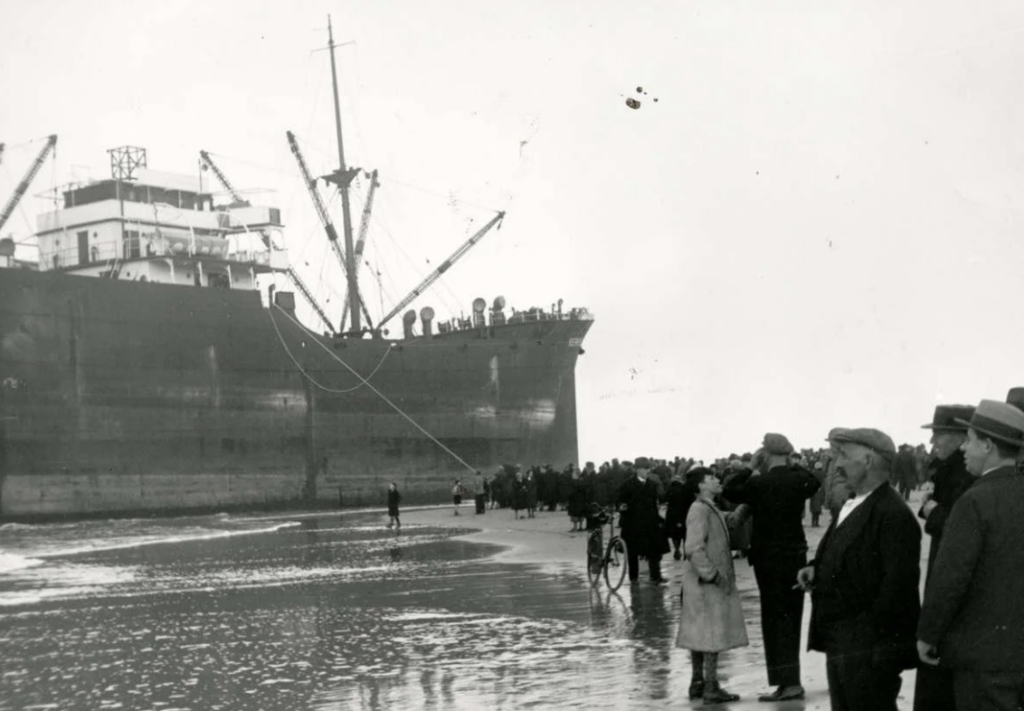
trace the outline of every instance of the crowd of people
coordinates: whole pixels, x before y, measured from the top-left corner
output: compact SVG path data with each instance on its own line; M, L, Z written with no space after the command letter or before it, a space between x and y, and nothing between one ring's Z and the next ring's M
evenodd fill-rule
M470 482L453 481L453 504L458 515L463 495L473 496L477 515L495 508L510 508L514 517L535 517L537 509L566 510L574 530L584 530L596 507L618 511L631 585L639 584L640 560L645 558L652 585L664 585L660 562L667 553L684 560L677 645L691 651L690 697L712 704L738 700L718 680L718 654L749 644L733 559L748 556L758 588L769 692L759 698L767 702L803 699L800 663L803 612L806 594L811 602L808 648L825 654L831 708L837 711L896 711L903 670L917 668L914 711L1024 711L1024 388L1013 388L1004 401L982 400L978 406L938 405L925 428L931 430L931 452L907 444L897 448L889 436L874 428L832 428L825 449L797 451L783 434L767 433L757 451L705 463L691 459L657 460L645 457L557 471L549 466L504 465L489 477L477 472ZM803 524L809 513L811 526L818 526L822 511L829 511L830 522L811 560ZM922 526L930 541L923 602L919 593ZM908 504L910 492L923 484L925 491L916 513Z

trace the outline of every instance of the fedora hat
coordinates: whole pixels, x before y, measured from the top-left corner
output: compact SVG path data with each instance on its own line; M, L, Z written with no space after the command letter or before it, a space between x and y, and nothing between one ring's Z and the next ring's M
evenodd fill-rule
M1006 402L1024 411L1024 387L1014 387L1009 390L1006 398Z
M975 410L974 406L964 405L937 405L934 412L932 423L922 425L922 428L938 431L966 431L967 427L959 423L971 420Z
M1024 412L1010 404L992 400L982 400L976 409L970 421L957 420L964 425L988 437L1019 447L1024 446Z

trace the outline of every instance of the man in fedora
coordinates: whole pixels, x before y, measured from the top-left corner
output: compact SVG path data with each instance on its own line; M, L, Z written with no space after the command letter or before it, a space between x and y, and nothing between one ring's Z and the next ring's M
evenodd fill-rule
M725 498L739 504L750 504L753 523L750 541L749 561L753 567L760 594L761 621L769 685L777 689L758 698L762 701L779 701L804 698L804 690L801 684L799 660L802 616L804 602L802 593L792 587L797 572L806 565L807 545L802 523L806 501L822 486L816 477L801 467L792 465L790 459L795 449L783 434L769 433L764 436L761 455L763 473L748 471L736 475L728 481L723 492Z
M922 426L933 431L930 440L934 456L930 466L931 472L930 479L933 490L925 495L918 514L925 521L924 530L931 537L926 578L930 577L940 545L946 521L956 501L975 479L967 472L962 446L967 439L967 426L962 422L969 421L974 412L974 407L967 405L937 405L934 411L932 423ZM932 665L919 667L915 685L914 711L952 711L956 709L952 675L947 669Z
M1024 445L1024 412L1007 403L983 399L968 422L968 436L963 448L967 469L977 480L959 499L945 523L941 545L926 587L925 599L917 632L919 657L924 665L941 665L952 670L957 709L975 711L1018 710L1024 701L1024 505L1024 479L1015 468Z
M929 574L939 547L945 522L957 499L974 481L966 469L962 447L967 438L967 426L959 423L969 421L974 412L974 407L967 405L938 405L935 409L932 423L921 426L933 431L930 439L935 457L931 465L930 479L934 490L925 496L918 515L925 520L925 532L931 536L928 568Z
M836 452L839 476L852 494L835 517L818 546L813 563L799 571L796 582L800 589L811 592L812 606L808 648L826 653L826 667L832 711L896 711L902 671L916 666L915 632L920 605L918 590L922 533L914 515L890 484L889 477L896 449L890 437L875 429L834 429L832 443Z
M1024 387L1014 387L1009 390L1006 400L1007 403L1012 405L1023 411L1024 411ZM1017 469L1022 473L1024 473L1024 455L1018 459Z

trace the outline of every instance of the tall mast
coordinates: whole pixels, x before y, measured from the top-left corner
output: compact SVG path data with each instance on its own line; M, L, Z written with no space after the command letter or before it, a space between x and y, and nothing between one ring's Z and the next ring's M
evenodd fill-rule
M349 186L359 170L349 170L345 160L336 67L332 26L328 15L329 44L331 65L339 161L339 169L331 175L325 176L325 180L337 184L341 194L343 214L344 251L346 264L347 292L352 331L357 332L361 331L360 312L360 303L358 287L357 270L354 260L354 252L349 192Z

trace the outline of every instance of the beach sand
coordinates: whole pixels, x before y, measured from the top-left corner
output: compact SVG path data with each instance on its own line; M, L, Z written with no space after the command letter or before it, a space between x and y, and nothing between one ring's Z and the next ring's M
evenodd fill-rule
M473 527L479 531L459 536L462 540L499 546L503 549L493 557L496 562L537 565L543 570L563 574L573 570L584 576L586 533L570 532L571 522L565 512L538 511L535 518L514 519L510 510L496 509L481 515L473 514L473 507L464 505L456 517L451 507L410 511L402 520L417 524L436 526ZM824 654L804 650L801 655L801 671L806 699L768 705L757 700L758 695L771 691L765 674L756 585L753 570L746 560L735 560L737 582L744 600L744 608L751 647L731 653L723 659L721 672L724 686L741 696L741 700L722 707L740 710L774 708L790 710L830 709ZM662 570L669 583L659 589L644 580L646 564L641 562L641 583L639 588L631 588L627 581L617 593L628 604L634 595L663 595L669 608L672 624L678 619L678 595L681 585L681 561L674 561L670 555L662 559ZM899 703L899 709L912 709L916 671L904 671ZM805 520L805 530L812 555L826 528L830 517L824 513L819 527L809 527L809 517ZM675 650L674 666L665 673L689 678L690 666L681 650ZM810 612L810 597L805 600L802 645L805 649ZM701 707L701 702L681 698L672 700L672 708ZM667 643L674 645L675 628L673 624L665 631L673 636ZM927 537L924 538L923 560L927 558ZM605 586L602 580L598 585L598 592Z

